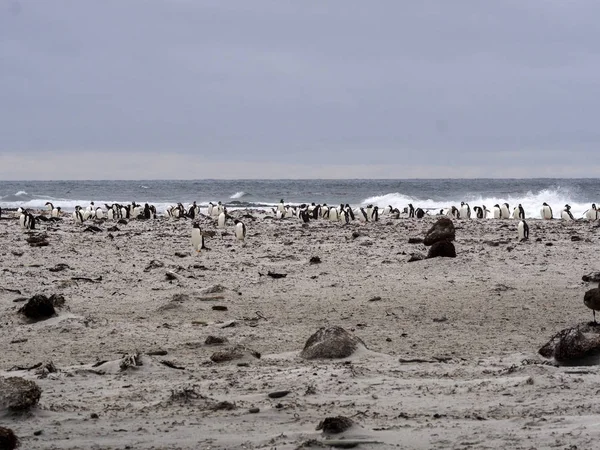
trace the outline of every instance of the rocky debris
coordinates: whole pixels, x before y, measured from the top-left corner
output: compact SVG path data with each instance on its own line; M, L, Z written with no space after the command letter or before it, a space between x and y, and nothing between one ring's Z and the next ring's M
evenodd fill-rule
M411 237L408 239L408 243L411 244L420 244L424 242L425 241L421 238L415 237Z
M238 407L234 403L227 401L221 401L211 406L210 410L216 411L225 410L225 411L238 409L236 408Z
M228 309L228 307L223 305L213 305L211 309L217 311L227 311Z
M112 232L117 232L121 230L116 226L112 226L108 228L107 227L107 231Z
M97 226L93 225L89 225L82 231L85 232L94 232L92 233L102 232L103 230Z
M128 221L125 219L120 219L116 222L119 224L126 225L128 224Z
M47 269L51 272L58 272L70 269L70 267L68 264L64 263L59 263L54 266L54 267Z
M333 326L329 327L322 327L309 338L300 354L303 359L328 359L345 358L350 356L359 348L366 348L364 342L359 338L351 334L344 329L338 326Z
M353 421L349 418L342 416L335 417L328 417L321 421L316 428L316 430L321 430L325 434L338 434L343 432L347 430L352 427Z
M166 280L171 281L178 280L179 277L178 276L175 272L171 271L167 271L165 274L165 276Z
M14 377L4 378L0 377L0 408L7 408L14 411L24 411L36 405L39 401L42 391L35 382L18 377Z
M19 441L13 430L4 427L0 427L0 450L11 450L16 449L19 445Z
M229 342L227 338L223 337L219 337L210 335L206 338L205 343L205 345L220 345L225 344Z
M149 272L150 270L164 267L164 263L160 261L156 260L152 260L146 267L144 270L144 272Z
M433 244L429 249L427 257L428 259L438 257L447 257L456 258L456 251L453 243L448 241L438 241Z
M571 241L574 242L580 241L584 240L579 236L577 235L573 235L572 237L571 235Z
M426 246L430 246L437 242L444 241L455 241L455 228L453 223L451 219L443 217L437 220L437 221L428 231L423 241Z
M310 264L317 264L321 263L321 260L319 256L314 256L310 258L309 263Z
M226 362L237 360L260 359L261 354L247 347L241 345L237 345L223 351L213 353L210 358L213 362L217 363L221 363Z
M576 326L562 330L556 334L539 350L539 354L547 358L554 358L557 362L565 364L579 364L583 365L600 362L600 327L591 323L584 323Z
M582 277L582 281L587 282L600 282L600 272L592 272L588 274L583 276Z
M143 365L140 352L136 351L129 354L124 355L122 359L120 360L119 364L119 368L121 372L123 372L130 368L138 367Z
M62 295L53 294L49 297L42 294L37 294L30 298L25 305L18 310L18 313L25 315L28 318L34 321L38 321L48 319L56 314L56 308L64 306L65 300Z
M219 284L206 288L201 291L202 294L208 294L223 293L227 288Z
M418 253L411 253L410 256L409 260L406 262L411 262L420 261L426 259L426 257L424 254Z
M27 243L32 247L40 247L49 246L48 237L45 233L41 233L43 234L39 234L33 235L31 236L26 239Z

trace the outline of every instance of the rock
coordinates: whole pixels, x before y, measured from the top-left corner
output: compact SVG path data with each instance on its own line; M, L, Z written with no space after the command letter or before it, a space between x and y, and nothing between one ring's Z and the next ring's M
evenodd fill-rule
M586 275L582 276L582 281L587 282L600 282L600 272L593 272Z
M342 416L338 416L336 417L328 417L321 421L318 425L316 430L322 430L323 433L328 434L338 434L343 432L347 430L352 427L353 421L349 418Z
M322 327L308 339L300 355L303 359L328 359L345 358L350 356L359 348L366 348L364 342L359 338L349 333L339 326L333 326L329 327Z
M423 239L421 238L416 237L412 237L408 239L408 243L411 244L418 244L423 243Z
M438 241L433 244L430 248L428 253L427 258L443 257L447 257L456 258L456 251L453 243L448 241Z
M539 354L547 358L553 357L559 363L574 365L586 365L592 363L596 364L600 362L600 327L593 324L585 323L573 327L565 329L554 335L547 344L540 348Z
M4 378L0 377L0 408L7 408L14 411L21 411L26 410L36 405L40 398L42 391L35 382L18 377L14 377Z
M178 276L175 272L171 271L167 271L165 274L165 276L166 280L171 281L178 280L179 277Z
M575 242L580 241L583 239L579 236L575 235L572 236L571 237L571 241Z
M223 351L213 353L210 358L214 363L220 363L243 359L259 359L261 356L261 354L247 347L240 345L235 346Z
M321 263L321 261L320 257L316 256L310 257L309 264L317 264Z
M227 311L228 309L228 307L223 305L213 305L212 308L212 310L221 311Z
M17 437L13 431L13 430L4 427L0 427L0 450L11 450L15 449L19 446L19 442Z
M260 409L256 407L252 408L251 407L248 411L249 413L254 414L259 413L260 411Z
M409 260L407 262L421 261L422 260L426 259L426 256L420 253L411 253Z
M205 345L221 345L229 342L227 338L223 337L219 337L211 335L207 337L205 341Z
M19 313L24 315L31 320L38 321L47 319L55 315L56 313L55 307L60 307L64 305L64 296L53 294L50 298L42 294L37 294L30 298L25 305L18 310Z
M281 398L287 396L290 392L289 390L285 390L283 391L277 391L269 393L268 396L270 398Z
M423 241L426 246L430 246L436 242L443 241L455 241L455 228L453 223L451 219L447 218L440 218L430 229L427 233Z
M164 267L164 263L160 261L156 260L151 260L149 264L145 267L144 272L149 272L150 270Z
M201 291L202 294L206 294L223 293L227 288L221 285L217 284L210 287L206 288Z

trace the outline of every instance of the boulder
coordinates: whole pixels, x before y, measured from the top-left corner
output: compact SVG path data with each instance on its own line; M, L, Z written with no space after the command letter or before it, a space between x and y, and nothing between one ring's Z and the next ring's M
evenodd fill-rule
M451 219L445 217L437 220L437 221L429 230L424 238L423 242L426 246L430 246L437 242L442 241L455 241L455 228Z
M13 430L4 427L0 427L0 450L11 450L15 449L19 446L19 442L17 437L13 431Z
M582 281L587 282L600 282L600 272L593 272L586 275L582 276Z
M18 377L14 377L4 378L0 377L0 408L7 408L14 411L21 411L26 410L36 405L40 398L42 391L35 382Z
M584 323L573 327L565 329L554 335L547 344L540 348L539 354L547 358L553 358L559 363L573 365L583 365L596 364L600 363L600 326L590 323Z
M20 308L18 312L24 315L28 318L34 321L38 321L48 319L56 314L55 308L63 306L65 301L63 296L54 294L49 297L42 294L37 294L30 298L24 306Z
M429 249L428 253L427 258L443 257L447 257L456 258L456 252L455 247L453 243L448 241L438 241L433 244Z
M359 338L349 333L344 329L338 326L333 326L329 327L322 327L309 338L300 354L303 359L330 359L345 358L350 356L359 348L366 348L364 342Z
M221 363L226 362L237 360L249 360L258 359L262 356L260 353L249 348L241 345L237 345L222 351L216 352L212 354L210 358L213 362L217 363Z

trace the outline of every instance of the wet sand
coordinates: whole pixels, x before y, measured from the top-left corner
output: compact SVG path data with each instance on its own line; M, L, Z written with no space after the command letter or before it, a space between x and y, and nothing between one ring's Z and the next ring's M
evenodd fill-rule
M600 269L598 229L595 223L529 220L530 241L517 242L517 220L455 221L457 257L408 262L411 252L427 253L423 244L408 244L409 237L423 237L436 218L394 220L384 217L377 223L343 225L317 220L304 227L298 219L274 220L257 211L235 211L234 217L248 212L257 219L244 218L248 231L245 247L235 240L231 224L223 233L208 217L201 220L202 229L217 233L205 241L210 250L195 254L190 245L191 221L163 219L116 224L120 231L107 232L112 223L99 224L103 232L85 232L68 217L58 224L42 224L36 232L47 232L49 246L30 248L17 220L0 220L0 343L0 376L20 376L36 381L43 391L39 406L23 416L0 412L2 424L15 430L25 449L137 449L296 448L310 440L325 440L317 425L324 417L342 415L353 419L355 426L341 436L378 442L359 446L365 448L592 448L600 437L600 410L596 396L600 373L599 367L556 367L536 352L558 330L593 318L583 303L584 291L596 286L581 282L581 275ZM297 356L310 335L325 325L339 325L363 339L368 349L339 361L306 361ZM63 294L67 303L54 318L30 324L16 312L23 303L13 300L38 294ZM226 347L204 344L211 334L260 352L262 358L216 364L209 357ZM52 361L58 371L41 378L35 370L10 370ZM142 365L121 371L118 364L122 356L140 351ZM286 397L271 399L269 392L290 390ZM286 273L286 278L274 279L267 272ZM49 271L59 264L69 265L62 271ZM322 263L309 263L317 255Z

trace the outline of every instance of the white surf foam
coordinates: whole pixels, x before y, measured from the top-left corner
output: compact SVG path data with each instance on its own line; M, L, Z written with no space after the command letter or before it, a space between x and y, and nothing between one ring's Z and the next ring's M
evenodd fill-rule
M247 195L246 192L242 191L239 191L229 197L231 199L237 199L241 198L246 195Z

